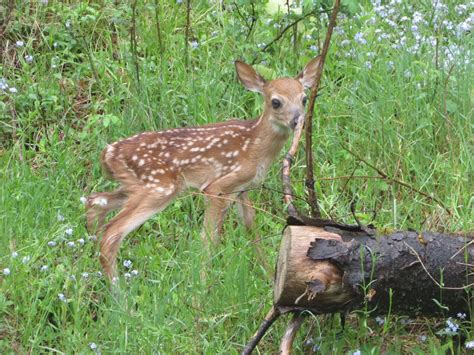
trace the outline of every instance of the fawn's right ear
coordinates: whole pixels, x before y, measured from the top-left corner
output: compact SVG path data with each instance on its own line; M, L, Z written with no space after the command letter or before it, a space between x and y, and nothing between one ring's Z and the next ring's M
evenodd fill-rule
M251 66L243 62L236 60L235 64L238 77L243 84L248 90L261 93L263 92L263 87L266 83L265 79L258 74Z

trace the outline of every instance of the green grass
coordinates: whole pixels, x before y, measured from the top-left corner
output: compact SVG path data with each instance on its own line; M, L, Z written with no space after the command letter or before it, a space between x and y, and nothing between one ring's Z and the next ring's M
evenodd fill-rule
M248 36L252 7L248 1L239 1L240 18L235 6L193 1L190 35L200 45L186 53L184 45L186 6L173 1L155 2L137 1L137 51L130 51L131 6L125 2L104 1L99 4L78 1L39 3L16 2L1 42L0 83L10 85L0 91L0 271L8 267L10 275L0 274L0 353L87 352L93 342L102 353L237 353L254 332L271 305L273 273L262 266L252 242L257 236L269 266L275 263L285 216L281 193L280 164L275 163L263 188L251 192L258 210L255 235L249 235L240 225L233 211L226 221L222 243L210 259L199 238L204 207L202 196L186 194L127 238L119 254L120 273L130 272L122 264L130 259L138 275L122 281L120 292L112 294L99 272L96 243L88 239L80 197L96 191L113 189L114 184L101 177L98 157L105 144L140 131L217 122L232 117L247 118L259 115L262 100L246 90L235 79L233 59L258 63L257 69L268 77L295 75L316 52L311 46L323 42L327 21L320 15L300 21L295 45L292 29L265 52L259 50L299 15L270 14L263 3L255 7L257 21ZM318 197L323 214L352 224L350 205L355 200L358 219L386 231L409 228L464 233L473 231L472 88L472 34L458 28L472 12L472 6L463 10L454 2L436 11L429 0L415 5L407 1L391 6L396 10L388 16L399 27L393 28L366 2L345 1L324 71L322 95L317 100L313 135ZM311 352L311 342L320 347L320 353L346 353L359 349L364 353L437 353L464 351L459 339L473 340L472 323L456 320L461 327L456 335L445 337L435 335L446 326L443 319L413 319L391 316L382 326L365 314L351 315L344 331L336 318L310 316L294 344L300 352ZM378 173L347 151L345 147L392 177L440 200L444 206L408 188L377 178ZM280 321L261 342L260 353L276 352L285 325ZM291 170L296 193L304 197L304 151ZM422 40L418 48L411 28L414 10L422 13L426 22L417 23ZM157 12L161 31L163 50L158 45ZM357 32L363 33L365 44L354 41ZM452 22L454 29L436 25L445 20ZM202 268L209 274L206 282L199 279ZM407 44L397 48L404 31ZM378 40L381 33L387 33L391 38ZM304 14L311 9L305 0Z

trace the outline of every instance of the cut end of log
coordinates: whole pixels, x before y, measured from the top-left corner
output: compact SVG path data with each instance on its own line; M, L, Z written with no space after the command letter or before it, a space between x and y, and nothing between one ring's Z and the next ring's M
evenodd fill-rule
M308 257L307 253L315 239L335 240L342 241L341 237L337 234L328 232L321 228L302 226L288 226L284 232L278 259L275 281L274 296L274 304L282 307L289 306L308 307L316 309L321 309L321 313L326 313L329 300L335 297L339 298L342 285L342 271L335 265L328 261L321 261L317 262Z

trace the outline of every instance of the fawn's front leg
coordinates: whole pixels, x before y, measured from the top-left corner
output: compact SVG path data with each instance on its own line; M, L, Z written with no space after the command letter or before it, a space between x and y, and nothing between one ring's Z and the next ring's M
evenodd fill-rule
M255 216L255 211L250 200L246 191L244 191L238 194L238 200L236 204L237 212L242 222L248 231L252 229Z
M207 201L208 205L205 213L203 231L202 235L203 243L208 247L210 240L215 246L219 241L219 237L222 231L222 226L226 211L230 204L237 201L238 189L252 179L256 175L252 168L245 172L239 171L234 171L220 178L208 186L204 191L207 197ZM248 196L245 195L238 203L244 202L248 205ZM246 209L245 212L246 216L251 218L252 210ZM250 219L245 223L250 222Z
M227 210L233 199L235 199L236 194L211 193L207 192L207 206L205 211L203 229L201 236L203 243L209 251L210 241L215 247L219 242L219 238L222 232L223 221Z

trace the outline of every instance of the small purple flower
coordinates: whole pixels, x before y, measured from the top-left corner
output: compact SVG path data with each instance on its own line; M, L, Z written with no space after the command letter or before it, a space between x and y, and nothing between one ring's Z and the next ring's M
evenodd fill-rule
M56 241L50 241L46 244L48 244L48 246L53 247L57 245Z
M33 58L34 59L32 55L25 55L25 56L24 58L27 63L29 63L33 62Z
M40 271L45 272L49 270L49 266L48 265L44 265L40 267Z
M448 320L446 322L447 326L445 330L446 330L447 333L453 332L451 333L457 333L459 326L450 319L452 318L448 318Z
M70 236L73 234L73 229L71 228L67 228L65 231L66 234Z
M3 274L6 276L8 276L12 273L11 272L9 268L5 268L3 270Z
M16 40L15 46L19 48L24 46L24 41L20 40L18 40L17 42Z
M66 297L63 293L59 293L58 296L59 300L65 303L67 302L67 298Z
M361 32L358 32L354 37L354 39L357 43L365 45L366 43L367 45L367 41L366 40Z
M13 258L17 258L19 254L17 253L19 252L14 251L13 253L12 251L11 257Z
M123 262L123 266L129 269L130 267L131 269L132 264L133 264L131 260L126 260Z
M7 82L5 78L0 78L0 90L5 90L9 87Z

